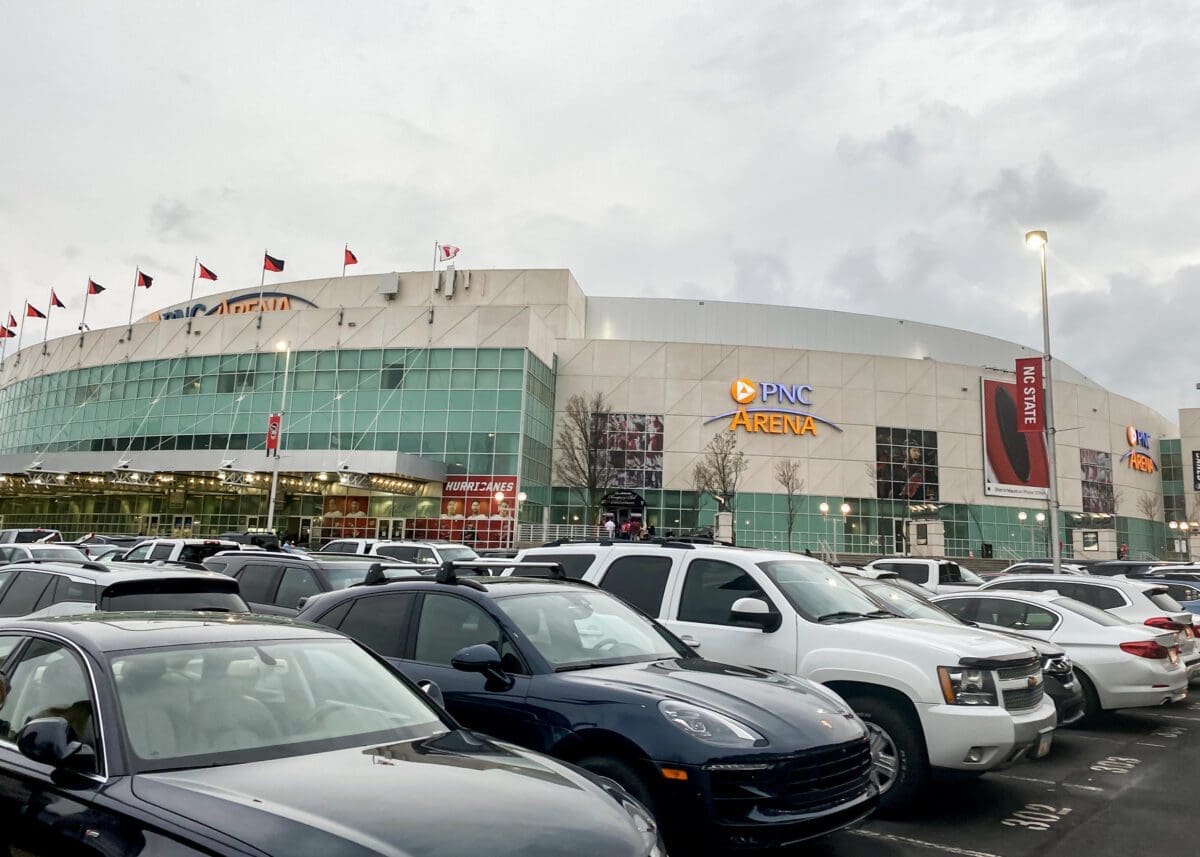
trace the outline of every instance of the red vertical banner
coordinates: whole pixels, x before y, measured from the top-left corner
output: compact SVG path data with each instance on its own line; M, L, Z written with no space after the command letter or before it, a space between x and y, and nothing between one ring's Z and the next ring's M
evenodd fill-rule
M271 414L269 417L266 438L266 448L268 456L273 452L277 453L279 445L281 426L281 414Z
M1033 358L1020 358L1016 360L1016 368L1018 401L1017 426L1021 433L1039 433L1045 430L1045 396L1043 380L1043 359L1039 357Z

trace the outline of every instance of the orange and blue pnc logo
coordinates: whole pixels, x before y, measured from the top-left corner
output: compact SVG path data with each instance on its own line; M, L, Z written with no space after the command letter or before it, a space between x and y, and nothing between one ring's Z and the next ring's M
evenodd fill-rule
M735 431L740 428L751 433L817 435L817 423L823 424L841 432L841 427L797 407L811 407L812 386L759 381L739 377L730 384L730 396L737 407L733 410L707 419L705 424L730 417L729 431Z

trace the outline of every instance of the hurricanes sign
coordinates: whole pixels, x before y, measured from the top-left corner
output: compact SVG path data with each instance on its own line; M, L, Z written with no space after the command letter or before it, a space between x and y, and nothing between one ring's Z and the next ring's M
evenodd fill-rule
M742 430L751 433L808 435L818 435L818 425L826 426L840 432L841 428L835 424L805 410L812 406L811 396L814 387L806 384L797 385L768 381L756 381L739 377L730 384L730 396L736 406L734 410L708 418L705 424L729 418L729 431Z

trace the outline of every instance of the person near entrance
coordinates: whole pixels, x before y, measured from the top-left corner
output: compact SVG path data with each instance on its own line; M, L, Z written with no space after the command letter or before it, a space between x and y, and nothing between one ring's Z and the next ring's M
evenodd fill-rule
M616 529L616 525L614 520L611 516L607 516L603 522L603 526L607 534L607 538L611 540L613 537Z

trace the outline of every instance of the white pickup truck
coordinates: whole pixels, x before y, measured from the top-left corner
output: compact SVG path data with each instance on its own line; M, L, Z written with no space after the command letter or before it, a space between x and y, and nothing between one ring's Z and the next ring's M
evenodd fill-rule
M524 550L518 560L559 562L583 579L617 595L657 620L712 661L758 666L820 682L840 694L869 726L882 805L895 810L922 797L933 768L981 773L1048 752L1056 720L1054 703L1044 692L1040 659L1030 647L987 631L896 617L886 612L832 568L814 559L787 553L684 544L580 543Z
M866 565L863 570L863 577L877 577L880 572L894 572L901 578L921 586L931 592L938 594L951 594L974 589L983 584L984 580L952 560L902 557L904 558L883 558L874 560Z

